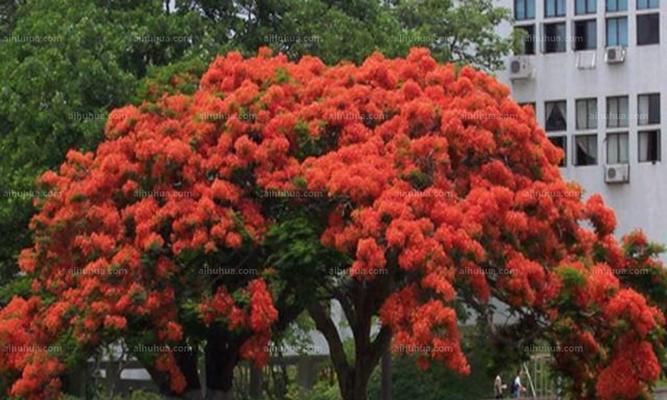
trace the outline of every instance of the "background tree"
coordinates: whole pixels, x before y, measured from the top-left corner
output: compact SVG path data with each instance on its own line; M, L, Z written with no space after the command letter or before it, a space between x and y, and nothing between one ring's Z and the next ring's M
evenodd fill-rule
M133 100L142 79L151 67L168 64L180 60L202 59L207 60L196 73L201 74L219 47L208 40L198 14L185 12L167 13L160 1L121 2L115 1L32 0L25 2L4 2L4 7L12 7L15 25L0 43L0 149L2 155L0 163L0 235L6 238L0 250L0 275L4 283L16 272L16 258L19 250L29 243L27 223L34 210L31 205L34 194L34 179L45 170L59 166L69 148L93 149L102 138L102 128L110 110Z

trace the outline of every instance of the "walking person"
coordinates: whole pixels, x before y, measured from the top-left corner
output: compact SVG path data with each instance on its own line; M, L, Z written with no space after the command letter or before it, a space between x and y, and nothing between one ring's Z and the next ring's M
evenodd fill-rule
M520 368L517 372L516 376L512 384L511 391L511 396L514 398L521 398L522 394L522 393L526 392L526 388L522 385L521 380L521 376L522 374Z
M494 391L495 399L502 399L503 397L503 392L506 388L508 386L504 384L503 385L501 376L499 374L495 377L494 384Z

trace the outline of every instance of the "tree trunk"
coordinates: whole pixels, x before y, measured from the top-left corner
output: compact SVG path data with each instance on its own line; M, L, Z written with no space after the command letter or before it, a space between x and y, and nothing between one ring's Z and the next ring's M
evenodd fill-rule
M233 400L233 392L234 370L240 359L239 350L244 338L240 338L232 337L229 332L222 329L213 329L207 337L207 343L205 347L206 391L206 400Z
M342 304L354 335L355 347L355 356L354 365L351 366L344 351L341 338L337 328L331 317L329 308L315 302L308 307L308 311L315 322L317 329L323 334L329 346L330 355L338 380L340 392L343 400L366 400L368 396L367 391L369 379L379 360L391 340L391 334L388 327L382 327L373 340L371 337L372 313L368 312L363 313L350 309L348 304ZM359 311L363 307L358 307Z
M390 349L387 349L383 354L381 364L381 400L392 400L392 357Z

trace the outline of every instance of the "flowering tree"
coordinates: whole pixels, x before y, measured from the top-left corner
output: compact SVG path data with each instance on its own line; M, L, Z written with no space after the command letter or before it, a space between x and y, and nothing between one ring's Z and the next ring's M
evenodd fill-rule
M20 346L35 345L39 351L0 354L0 369L12 397L49 398L59 391L61 373L101 344L122 340L129 344L161 344L156 353L135 352L148 366L156 380L177 394L199 387L195 365L197 344L205 342L207 384L220 394L230 392L233 368L241 357L266 363L266 345L278 318L294 312L294 303L306 307L327 340L344 400L365 400L367 381L382 352L391 341L395 351L414 353L423 368L436 361L464 374L470 369L461 348L454 302L458 300L481 310L493 297L507 304L538 336L554 343L584 345L585 353L555 354L559 368L572 378L574 396L633 399L646 393L661 371L657 360L664 317L654 304L660 296L639 294L644 284L617 278L628 268L650 268L659 278L661 267L640 233L629 237L626 253L613 236L615 217L597 195L584 202L580 187L562 181L557 165L563 155L548 141L530 109L520 107L508 98L508 90L483 72L436 63L426 50L414 48L406 59L387 59L376 53L359 66L345 63L330 68L314 57L304 57L296 64L262 49L256 58L244 59L236 52L217 59L202 79L196 94L167 96L139 108L125 107L110 114L105 141L93 155L71 151L59 171L45 174L40 183L53 192L32 221L36 244L21 254L20 266L33 280L30 297L15 299L0 312L0 343ZM354 335L355 359L348 360L337 328L325 306L332 298L340 302ZM216 266L229 266L234 273L200 273ZM237 272L246 265L257 270L251 277ZM47 346L57 344L67 352L48 352Z
M370 57L361 67L343 66L329 73L324 98L308 109L310 113L318 112L326 127L320 136L335 135L337 144L320 156L308 159L303 163L303 176L310 190L327 192L334 199L322 242L353 258L349 268L350 279L333 286L327 293L341 303L355 337L355 358L351 363L343 353L339 335L323 307L313 303L308 309L328 341L344 399L363 399L369 374L392 335L394 350L416 354L420 366L439 361L464 374L469 368L460 344L454 301L459 300L481 311L492 297L508 305L531 334L531 339L544 338L557 345L578 344L586 350L580 354L555 353L558 366L572 378L572 389L576 397L635 398L645 392L661 371L654 351L662 350L658 340L664 321L662 313L643 296L617 279L629 269L639 267L650 269L664 291L664 270L651 255L626 254L613 236L615 216L596 195L583 202L581 188L563 181L556 165L563 155L548 141L530 109L520 107L508 98L508 89L481 72L436 64L426 51L414 50L407 59L384 60L381 56ZM374 334L372 320L378 314L382 325ZM636 233L627 242L645 242L641 233ZM342 112L350 118L335 119Z

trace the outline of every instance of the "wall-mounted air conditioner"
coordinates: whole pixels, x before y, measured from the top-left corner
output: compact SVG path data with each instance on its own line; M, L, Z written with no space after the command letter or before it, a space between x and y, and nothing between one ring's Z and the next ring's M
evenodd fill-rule
M616 164L612 165L605 165L605 183L628 183L630 179L629 168L629 164Z
M516 56L509 59L509 67L510 79L514 80L529 79L533 78L533 73L534 69L532 64L530 58L523 56Z
M605 53L605 61L610 64L621 63L625 62L626 52L625 47L619 46L610 47L606 48Z

